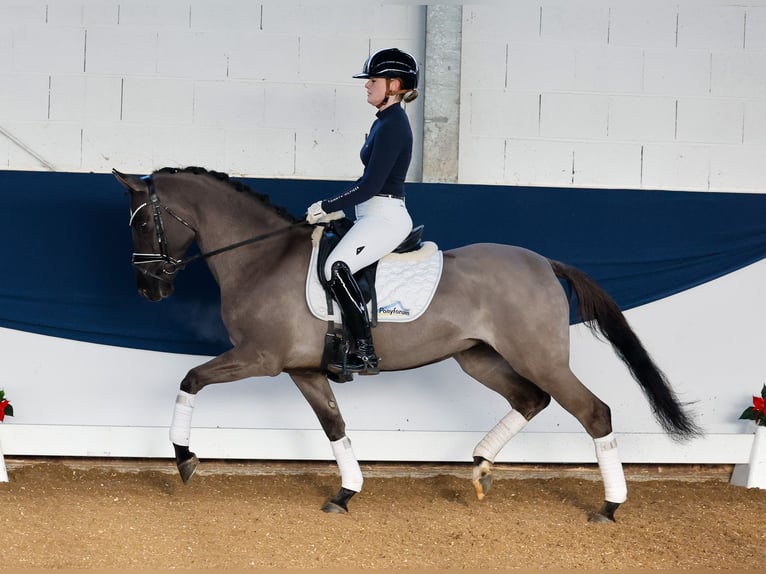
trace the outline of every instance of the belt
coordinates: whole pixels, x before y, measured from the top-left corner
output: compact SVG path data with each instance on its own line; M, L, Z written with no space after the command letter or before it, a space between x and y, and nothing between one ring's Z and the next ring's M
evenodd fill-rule
M405 199L404 196L389 194L376 194L375 197L382 197L396 199L402 200Z

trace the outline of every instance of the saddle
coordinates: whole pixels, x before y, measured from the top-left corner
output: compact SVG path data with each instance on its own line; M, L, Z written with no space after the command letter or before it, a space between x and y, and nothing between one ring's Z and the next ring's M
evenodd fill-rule
M340 218L322 224L323 230L318 246L316 272L320 283L324 289L327 302L327 308L332 309L334 302L329 290L329 282L325 279L324 269L327 258L342 238L353 226L353 221L347 218ZM339 382L346 382L353 379L353 375L349 373L342 373L338 374L327 371L326 366L332 362L342 362L342 358L345 352L346 342L346 336L345 331L342 327L338 328L333 320L329 318L321 367L330 379ZM365 303L371 303L370 326L374 328L377 324L377 297L375 283L378 261L356 272L354 276L364 296ZM419 225L413 229L405 239L393 252L401 254L416 251L422 247L423 225Z
M332 251L353 225L353 221L347 218L341 218L322 224L323 232L319 243L317 265L317 272L320 284L324 287L328 297L328 303L332 301L328 288L328 283L323 272L327 259ZM377 323L377 311L375 285L375 280L378 263L377 261L358 271L354 276L365 298L365 303L372 303L372 312L370 319L373 328ZM423 224L413 228L410 233L393 252L400 254L416 251L422 247Z

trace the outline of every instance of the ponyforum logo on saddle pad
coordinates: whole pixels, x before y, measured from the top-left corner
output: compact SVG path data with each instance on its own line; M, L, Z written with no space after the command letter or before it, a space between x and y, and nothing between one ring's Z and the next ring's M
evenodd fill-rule
M383 306L378 306L378 315L379 319L386 316L394 316L399 315L409 317L411 314L410 310L406 308L402 305L401 301L398 300L393 303L389 305Z
M377 312L379 322L410 322L421 316L427 309L433 297L442 274L443 262L442 252L438 248L435 243L426 241L418 251L401 254L392 253L380 260L376 275L376 287L378 303ZM328 315L325 292L318 279L316 269L318 250L315 243L307 273L306 290L307 303L313 315L322 320L341 322L340 312L337 308L332 316Z

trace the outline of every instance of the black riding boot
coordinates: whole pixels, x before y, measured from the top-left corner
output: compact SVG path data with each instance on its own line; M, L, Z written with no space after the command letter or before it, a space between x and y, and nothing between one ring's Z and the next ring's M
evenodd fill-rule
M329 285L331 293L341 308L343 319L351 339L351 351L347 354L345 367L348 371L365 375L379 374L378 359L373 348L371 329L364 298L359 287L348 266L342 262L336 262L332 267L332 278ZM328 370L337 373L343 372L344 364L333 363L328 365Z

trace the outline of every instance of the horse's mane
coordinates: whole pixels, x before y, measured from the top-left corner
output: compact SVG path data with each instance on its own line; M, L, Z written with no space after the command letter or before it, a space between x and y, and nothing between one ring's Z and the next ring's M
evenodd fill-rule
M153 172L153 174L162 173L166 174L185 173L190 173L196 175L206 175L227 184L235 190L239 192L249 194L282 217L292 222L297 222L300 220L296 218L283 207L273 204L268 195L263 194L256 192L240 181L231 179L228 174L211 170L202 167L192 166L182 168L164 167Z

